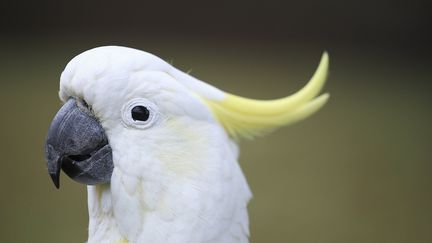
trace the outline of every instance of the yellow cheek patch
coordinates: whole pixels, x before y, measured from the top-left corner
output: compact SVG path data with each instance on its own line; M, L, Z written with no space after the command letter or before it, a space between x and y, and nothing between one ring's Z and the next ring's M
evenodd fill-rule
M272 100L255 100L242 97L227 93L225 98L221 101L217 101L205 99L206 102L219 121L230 135L235 138L241 137L252 138L255 136L262 135L279 127L291 124L306 118L313 114L323 106L327 101L329 97L327 93L316 97L323 87L326 80L329 66L329 58L327 53L324 53L316 72L306 86L296 93L290 96L284 98Z
M164 150L159 151L156 155L158 159L164 163L166 169L178 175L187 176L198 172L204 168L202 162L208 155L206 146L208 145L207 136L200 133L196 126L191 125L189 118L185 117L181 117L179 118L174 118L167 120L165 129L169 130L169 134L173 134L169 139L165 138L163 142L165 147L170 152L168 153Z

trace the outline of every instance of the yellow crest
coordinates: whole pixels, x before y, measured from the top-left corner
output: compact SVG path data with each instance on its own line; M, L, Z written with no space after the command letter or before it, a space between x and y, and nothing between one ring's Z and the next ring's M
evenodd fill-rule
M315 73L306 86L296 93L288 97L272 100L257 100L240 97L235 95L226 93L226 97L222 101L217 101L206 99L205 101L209 106L219 121L230 135L236 139L240 136L248 138L264 134L276 128L294 123L306 118L314 113L322 107L329 98L329 94L326 93L316 97L321 90L326 80L329 66L329 58L327 53L325 52Z

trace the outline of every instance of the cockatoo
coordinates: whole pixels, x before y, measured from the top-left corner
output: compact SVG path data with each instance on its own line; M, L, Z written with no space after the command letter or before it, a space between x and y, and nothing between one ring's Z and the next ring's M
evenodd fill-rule
M224 92L181 71L159 58L146 52L126 47L106 46L88 50L72 59L61 74L59 96L64 104L54 118L48 132L45 148L48 171L57 189L61 169L74 180L87 185L88 195L89 231L88 242L173 243L244 243L249 241L249 227L247 205L252 195L238 162L238 140L243 137L250 138L264 134L276 128L296 122L313 114L327 102L328 94L318 95L325 82L328 66L328 55L324 53L316 73L305 87L296 93L285 98L264 101L245 98Z

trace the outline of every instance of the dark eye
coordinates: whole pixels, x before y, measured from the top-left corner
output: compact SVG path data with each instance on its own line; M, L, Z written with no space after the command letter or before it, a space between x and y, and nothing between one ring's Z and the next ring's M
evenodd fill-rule
M144 106L136 106L132 108L131 113L133 120L146 121L149 119L150 113L148 109Z

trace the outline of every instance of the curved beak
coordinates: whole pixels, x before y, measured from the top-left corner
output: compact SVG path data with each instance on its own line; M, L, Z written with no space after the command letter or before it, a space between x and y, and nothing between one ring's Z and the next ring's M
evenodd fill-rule
M49 128L45 146L45 153L48 171L56 187L59 188L60 184L60 170L62 169L69 177L78 182L89 185L101 184L110 182L113 169L112 151L104 130L98 121L87 107L74 98L70 98L60 109L54 118Z

